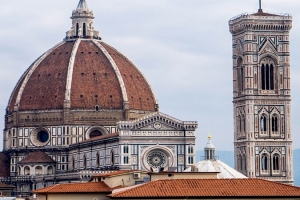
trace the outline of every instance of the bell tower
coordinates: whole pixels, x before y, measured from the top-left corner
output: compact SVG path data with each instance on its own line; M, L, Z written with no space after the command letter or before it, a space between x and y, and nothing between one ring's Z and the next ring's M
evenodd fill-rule
M242 14L229 20L229 27L232 35L233 61L233 93L234 115L234 139L235 167L238 171L251 178L261 178L282 183L293 184L292 140L291 121L291 98L290 75L290 40L289 33L292 27L292 16L288 14L282 15L271 14L263 12L260 1L260 6L257 13L251 14Z

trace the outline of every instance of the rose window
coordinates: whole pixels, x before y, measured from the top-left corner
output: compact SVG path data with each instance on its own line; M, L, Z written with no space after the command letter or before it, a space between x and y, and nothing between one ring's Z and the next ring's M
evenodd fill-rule
M160 167L164 167L165 166L167 157L165 153L158 151L153 151L155 152L150 152L147 157L147 162L149 165L150 166L156 168Z

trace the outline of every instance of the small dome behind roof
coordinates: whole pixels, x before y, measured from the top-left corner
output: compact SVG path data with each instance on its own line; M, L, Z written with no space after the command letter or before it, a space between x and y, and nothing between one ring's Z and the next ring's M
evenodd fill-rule
M197 163L193 166L186 169L185 172L191 172L189 171L200 172L219 172L217 176L218 176L219 179L234 178L248 178L236 170L219 160L216 159L215 152L215 148L211 141L211 137L209 134L208 139L208 141L206 146L204 149L205 157L204 155L204 160L202 160Z

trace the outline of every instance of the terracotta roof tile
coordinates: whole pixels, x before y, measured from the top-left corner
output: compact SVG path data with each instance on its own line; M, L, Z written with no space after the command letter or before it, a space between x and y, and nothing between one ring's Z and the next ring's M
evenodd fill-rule
M10 167L10 163L8 157L7 158L6 154L2 153L0 153L0 177L7 177L11 174L9 173Z
M112 189L107 185L103 182L86 182L84 183L78 183L62 184L58 184L41 189L33 191L33 193L41 193L45 194L54 193L98 193L100 192L107 193L111 192Z
M275 197L300 196L300 188L288 185L283 184L260 179L179 179L175 180L159 180L143 184L137 187L123 191L114 193L108 196L115 198L130 198L165 197L163 198L170 197L225 197L240 197L244 196L261 197Z
M44 152L36 151L38 152L33 152L29 154L29 155L19 162L20 163L24 164L27 163L54 163L56 162L45 153Z

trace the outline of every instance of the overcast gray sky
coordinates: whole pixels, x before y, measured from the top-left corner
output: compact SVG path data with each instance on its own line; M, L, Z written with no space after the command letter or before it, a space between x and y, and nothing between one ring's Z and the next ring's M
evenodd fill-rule
M229 19L244 12L256 12L258 7L258 0L147 0L87 0L88 5L94 12L95 19L94 26L100 33L103 40L117 49L134 62L145 75L153 88L159 101L160 111L181 120L191 120L198 121L199 125L197 132L197 150L203 149L207 141L207 135L211 132L213 142L218 150L233 150L233 116L232 93L232 60L231 37L228 26ZM0 114L0 128L4 129L4 120L5 110L9 97L19 78L29 65L43 53L61 41L65 36L65 32L71 28L71 11L76 8L79 0L53 0L49 1L31 0L27 1L21 0L2 0L0 16ZM300 67L299 50L300 32L300 0L263 0L263 11L271 13L291 13L294 21L291 33L291 56L293 115L293 130L294 148L300 148L300 127L298 114L300 114ZM2 149L2 141L0 141L0 149Z

